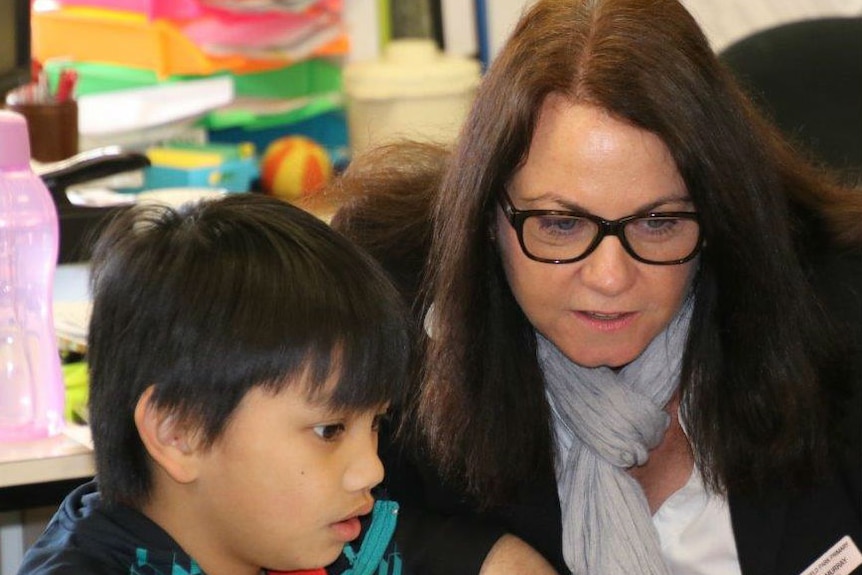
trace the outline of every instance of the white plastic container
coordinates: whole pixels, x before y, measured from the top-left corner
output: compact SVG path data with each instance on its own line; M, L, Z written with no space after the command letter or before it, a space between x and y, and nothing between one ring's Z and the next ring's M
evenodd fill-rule
M457 136L471 103L480 79L480 66L476 60L442 54L431 39L400 39L391 41L385 48L381 60L348 63L343 72L343 84L347 99L348 128L352 153L358 153L372 146L402 137L450 144Z

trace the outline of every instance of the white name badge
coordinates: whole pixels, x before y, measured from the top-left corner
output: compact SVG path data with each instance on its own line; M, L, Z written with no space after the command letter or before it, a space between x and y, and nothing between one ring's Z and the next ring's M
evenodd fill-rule
M813 563L810 567L799 575L849 575L853 570L862 565L862 554L857 546L849 536L845 536L837 543Z

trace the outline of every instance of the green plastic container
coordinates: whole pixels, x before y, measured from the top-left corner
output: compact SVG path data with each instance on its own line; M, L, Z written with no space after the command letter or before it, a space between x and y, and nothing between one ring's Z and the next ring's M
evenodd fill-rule
M323 58L315 58L301 61L282 68L256 72L239 74L223 73L233 77L236 95L242 97L282 98L289 99L311 96L324 93L342 90L341 67L338 62ZM48 62L45 66L51 85L55 87L60 73L65 68L74 68L79 74L75 92L77 96L151 86L160 83L154 71L109 64L90 62L67 62L56 60ZM200 76L172 76L165 82L175 82Z

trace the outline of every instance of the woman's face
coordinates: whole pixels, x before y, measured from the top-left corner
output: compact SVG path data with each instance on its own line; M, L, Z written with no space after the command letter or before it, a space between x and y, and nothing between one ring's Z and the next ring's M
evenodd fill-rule
M588 257L570 264L549 264L531 260L522 252L515 230L498 207L496 222L496 234L503 265L513 294L533 326L560 349L572 361L585 367L620 367L634 360L675 315L688 291L697 259L678 265L651 265L636 261L624 249L617 237L607 236ZM507 190L513 206L518 210L549 209L585 212L611 221L647 211L695 211L687 190L667 147L657 136L613 118L600 108L575 103L553 94L544 102L525 164L515 174Z

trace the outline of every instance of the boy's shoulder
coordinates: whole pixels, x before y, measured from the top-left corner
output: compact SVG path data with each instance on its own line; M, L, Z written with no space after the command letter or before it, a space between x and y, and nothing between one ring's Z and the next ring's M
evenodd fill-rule
M27 552L18 575L127 575L131 573L187 573L191 575L203 575L201 569L166 532L138 511L124 506L107 506L102 503L95 481L80 486L68 495L41 536ZM361 538L347 546L337 561L325 570L330 575L409 575L394 537L399 511L398 504L388 499L378 499L371 515L364 519Z
M140 572L202 574L201 569L195 563L166 532L138 511L124 506L107 506L102 503L96 482L92 481L75 489L67 496L40 537L26 553L18 575L116 575Z

